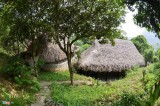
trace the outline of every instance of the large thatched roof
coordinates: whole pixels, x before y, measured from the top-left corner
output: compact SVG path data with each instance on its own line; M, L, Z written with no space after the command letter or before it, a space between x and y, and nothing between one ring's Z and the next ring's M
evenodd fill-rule
M130 68L136 65L143 66L145 65L144 59L143 57L138 51L134 45L131 41L125 40L116 39L115 42L115 46L113 46L110 44L99 44L98 41L95 41L93 45L88 49L81 54L81 57L78 62L78 68L81 70L87 71L104 72L109 72L113 71L115 72L119 71L119 72L123 71L128 68Z
M64 52L59 48L58 44L54 44L50 42L49 41L47 45L45 49L44 47L42 54L41 52L40 58L42 58L45 62L46 63L58 63L62 61L65 61L66 60L66 56Z

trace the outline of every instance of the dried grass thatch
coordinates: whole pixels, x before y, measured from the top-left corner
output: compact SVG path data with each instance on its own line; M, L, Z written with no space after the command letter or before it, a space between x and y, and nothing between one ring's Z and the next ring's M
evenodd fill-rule
M45 63L59 63L63 61L66 61L67 58L65 54L59 47L57 44L54 44L50 42L49 41L47 45L45 49L44 47L42 54L41 52L40 58L42 58L43 59Z
M115 42L115 46L113 46L110 44L99 44L97 40L96 40L92 46L81 54L81 57L78 62L78 69L81 70L87 71L102 72L120 72L125 70L126 69L131 68L136 65L140 66L144 66L145 64L143 56L140 54L132 42L127 40L116 39Z

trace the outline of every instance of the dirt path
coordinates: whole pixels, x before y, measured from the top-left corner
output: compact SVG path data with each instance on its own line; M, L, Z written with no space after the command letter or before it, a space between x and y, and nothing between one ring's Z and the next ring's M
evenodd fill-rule
M51 82L43 81L44 82L40 82L41 86L41 91L36 95L37 99L35 103L33 104L30 105L32 106L55 106L53 105L52 104L52 100L50 96L51 91L50 88L50 87L52 83Z
M93 82L91 81L80 80L76 80L72 82L74 82L74 85L93 85ZM58 81L59 84L64 84L65 83L69 84L71 82L69 81Z

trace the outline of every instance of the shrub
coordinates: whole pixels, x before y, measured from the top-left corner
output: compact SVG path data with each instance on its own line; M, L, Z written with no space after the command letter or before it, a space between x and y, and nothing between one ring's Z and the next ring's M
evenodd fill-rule
M40 70L45 63L43 59L38 59L36 66L40 69L37 70Z
M40 91L40 85L37 79L38 78L26 79L28 78L15 77L15 79L16 83L20 86L19 87L29 92L35 93L39 91Z
M37 79L32 76L32 69L33 71L32 67L28 66L25 65L23 59L22 59L18 56L13 56L15 57L11 57L8 62L2 69L3 75L7 78L9 78L9 80L13 81L18 84L19 87L28 91L32 92L36 92L40 90L40 87L38 82Z
M125 92L124 93L123 95L122 93L121 99L115 103L114 103L110 106L142 106L141 102L142 103L141 101L142 99L140 96Z
M17 76L20 76L24 74L26 72L30 72L31 71L31 67L28 67L24 65L23 59L19 58L21 57L15 56L13 57L12 57L8 60L7 64L2 67L2 72L5 77L10 78L10 80L15 80L13 79Z
M153 68L151 68L145 77L144 83L145 87L146 97L146 104L144 105L149 106L154 106L160 95L160 81L159 83L160 77L160 73L159 71L160 67L160 63L155 63L153 66Z
M159 60L158 56L153 56L153 60L154 62L158 62Z
M160 62L158 62L154 64L154 70L159 69L160 69ZM152 69L151 71L153 71Z
M0 74L2 74L1 70L2 68L2 66L4 66L9 58L9 55L8 55L4 53L0 53Z

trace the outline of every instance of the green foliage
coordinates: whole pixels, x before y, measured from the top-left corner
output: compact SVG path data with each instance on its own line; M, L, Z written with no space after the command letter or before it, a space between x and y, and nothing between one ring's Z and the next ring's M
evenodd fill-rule
M160 95L160 81L159 83L160 77L160 73L159 71L160 67L160 63L155 63L152 67L152 69L151 67L148 74L147 72L147 76L146 74L144 82L145 86L145 91L147 95L148 98L146 98L146 106L154 106Z
M153 56L153 60L155 64L157 62L159 61L159 57L157 56Z
M26 79L28 78L15 77L15 81L21 89L25 89L23 90L27 91L31 93L35 93L39 91L40 91L40 85L37 79L36 78L28 79L30 78Z
M43 59L39 58L36 64L36 66L38 69L38 71L41 70L42 67L45 63Z
M15 0L13 1L5 1L7 2L2 1L3 3L2 7L1 5L2 10L0 14L1 24L0 25L3 26L5 25L7 30L7 33L0 35L1 37L1 43L4 49L6 49L6 50L16 54L21 52L25 49L23 48L28 48L29 41L32 41L32 47L33 45L35 50L36 49L39 47L38 40L35 38L38 38L42 36L44 36L44 29L46 34L47 30L48 32L48 28L46 28L47 21L44 18L46 13L44 12L46 8L48 2L42 2L45 0L37 1L28 1L24 0L18 1L20 0ZM33 51L35 52L34 49Z
M136 71L140 70L140 67L137 65L135 65L132 69L132 71Z
M126 75L131 76L129 75L133 75L131 74L141 70L139 66L137 65L136 65L130 69L126 69Z
M140 35L136 37L131 39L131 40L134 44L140 53L144 56L146 63L149 62L154 62L154 58L153 58L155 54L154 53L154 48L148 43L146 39L143 35Z
M2 93L0 95L1 96L3 101L7 101L11 103L11 106L25 106L32 102L34 99L32 94L29 94L23 91L18 94L17 96L9 93L6 89L2 88ZM3 106L7 106L5 104L1 104Z
M122 2L115 0L114 1L108 0L99 1L95 0L90 1L86 0L80 1L68 1L65 2L62 0L57 1L51 2L51 5L53 5L50 11L52 11L51 15L50 13L52 20L50 21L54 22L50 25L53 26L53 33L56 33L53 35L56 39L57 37L60 38L55 40L63 39L65 37L64 34L72 41L69 43L73 43L78 40L85 37L85 38L89 38L92 37L92 38L96 37L99 39L102 37L107 38L111 40L113 40L115 36L119 36L119 31L117 28L122 21L123 23L124 7L122 3ZM65 6L61 6L61 5L65 5L65 3L69 3L70 5Z
M0 84L0 100L2 104L2 100L3 101L8 101L12 102L11 106L25 106L29 104L35 100L34 94L37 92L37 88L39 92L39 83L35 83L38 81L35 79L29 79L31 75L29 69L30 71L30 68L22 65L21 63L23 63L23 59L22 61L19 57L11 57L3 53L1 53L0 58L0 67L2 67L2 69L0 71L1 72L0 74L3 75L2 78L2 80L5 75L6 79L13 80L9 82L1 80L3 81ZM2 105L3 104L0 105L5 106L7 105Z
M159 27L160 21L160 11L159 13L160 9L160 4L159 0L125 0L132 11L134 6L138 11L134 18L135 18L135 20L136 24L140 26L140 27L144 27L151 31L155 32L158 36L160 39L160 32L159 34L160 29L160 25Z
M11 57L8 61L8 62L2 69L2 74L7 78L10 80L14 81L18 84L21 89L25 89L26 91L33 92L38 92L40 89L39 83L36 79L36 78L33 77L32 74L33 69L30 67L25 65L23 59L22 59L18 56L13 56L15 57Z
M144 56L146 62L152 62L153 64L154 60L154 57L153 59L154 55L154 50L152 49L147 49L149 50L145 51Z
M92 44L93 40L91 39L86 38L82 38L78 40L73 44L80 47L81 46L85 44Z
M0 53L0 74L2 74L2 67L6 64L8 59L9 59L10 56L4 53Z
M23 76L23 73L28 72L32 73L31 72L31 67L29 67L25 66L23 59L18 56L14 56L12 57L8 60L7 64L3 66L2 71L5 77L6 75L7 77L12 79L12 81L15 77L19 76Z
M136 37L131 39L131 40L134 44L138 50L141 54L145 54L145 51L148 49L154 48L147 42L147 40L143 35L139 35Z
M146 74L144 82L145 86L145 92L148 93L149 93L150 90L153 85L154 85L155 81L155 76L151 73L147 73L147 76Z
M159 50L158 48L157 53L159 59L160 61L160 48Z
M143 106L142 103L142 98L140 96L133 94L125 92L122 94L122 95L120 100L110 106Z

